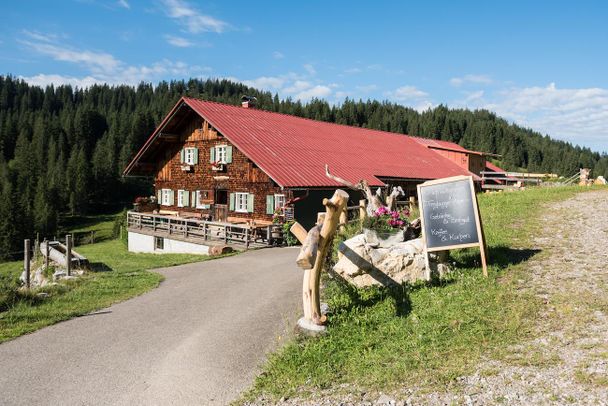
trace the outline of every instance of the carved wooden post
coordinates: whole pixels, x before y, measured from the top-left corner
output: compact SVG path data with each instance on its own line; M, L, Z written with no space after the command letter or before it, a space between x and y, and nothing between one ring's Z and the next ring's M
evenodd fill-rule
M303 244L297 260L298 265L305 269L303 288L304 317L298 321L299 326L304 329L314 331L324 331L325 316L321 315L319 287L320 283L320 276L326 257L339 222L340 216L346 207L349 196L344 190L337 189L331 199L324 199L323 203L326 209L326 213L323 217L322 224L318 224L310 230Z

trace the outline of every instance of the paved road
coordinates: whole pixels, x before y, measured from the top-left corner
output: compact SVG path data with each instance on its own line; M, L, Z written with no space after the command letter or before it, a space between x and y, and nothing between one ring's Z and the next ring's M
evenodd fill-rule
M101 311L52 326L0 345L0 405L197 405L226 404L250 385L266 353L279 343L279 339L296 319L301 303L300 295L302 275L295 265L297 250L291 247L253 251L232 257L158 270L167 277L159 288L144 295Z

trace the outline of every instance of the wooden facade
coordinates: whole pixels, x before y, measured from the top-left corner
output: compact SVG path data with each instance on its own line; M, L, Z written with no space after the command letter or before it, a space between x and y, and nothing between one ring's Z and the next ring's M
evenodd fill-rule
M155 178L155 192L162 212L173 212L181 216L188 216L217 221L228 221L237 222L241 219L254 219L260 222L271 222L274 209L275 195L282 196L286 199L292 198L290 192L283 190L237 148L205 120L192 114L177 131L171 143L167 141L163 157L158 161ZM247 209L243 208L236 199L247 193ZM224 159L215 158L216 148L224 149ZM187 161L185 155L187 150L196 159Z
M483 154L471 151L463 151L455 149L446 149L429 147L441 155L455 163L461 167L476 175L480 176L480 173L485 170L486 157Z

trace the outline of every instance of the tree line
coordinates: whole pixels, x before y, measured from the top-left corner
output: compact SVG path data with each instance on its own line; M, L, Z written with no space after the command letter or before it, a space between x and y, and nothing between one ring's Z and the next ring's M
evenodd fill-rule
M74 88L68 85L39 87L10 76L0 76L0 259L21 247L22 239L31 237L36 231L48 237L56 232L61 215L92 213L127 204L137 195L150 193L151 182L121 178L122 171L136 152L173 105L183 95L238 105L243 94L258 97L257 108L319 120L452 141L471 149L502 155L499 164L508 169L524 169L570 175L581 167L591 167L596 175L608 176L608 157L510 123L486 110L451 109L441 106L422 112L390 102L346 100L338 106L316 98L307 103L287 99L228 80L202 80L196 79L127 86L95 85L86 89Z

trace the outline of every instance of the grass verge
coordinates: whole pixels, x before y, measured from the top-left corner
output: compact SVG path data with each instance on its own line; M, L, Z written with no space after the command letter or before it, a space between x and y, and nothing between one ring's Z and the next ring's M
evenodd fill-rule
M46 287L28 294L22 294L6 311L0 312L0 343L49 325L97 310L144 293L157 286L164 278L159 274L146 271L150 269L206 260L210 257L196 255L174 254L137 254L128 252L123 242L116 240L108 240L100 243L77 247L78 252L86 256L91 261L93 271L88 273L83 277L65 284ZM17 278L21 271L22 261L0 264L0 277L9 278ZM36 293L46 292L48 297L40 298Z
M577 187L559 188L534 188L522 192L485 194L478 196L490 258L490 278L483 278L479 265L479 250L454 251L450 254L456 271L436 285L421 284L393 289L353 289L328 280L323 294L333 311L329 318L328 334L317 338L297 337L270 358L251 390L244 396L243 401L261 398L306 397L308 393L330 388L338 392L341 384L350 384L363 391L388 391L415 386L422 390L431 390L453 384L456 377L469 373L483 355L498 355L510 345L531 335L531 322L540 305L539 300L517 290L515 280L525 276L525 261L540 252L530 247L530 237L539 226L539 218L544 204L566 199L583 190Z

